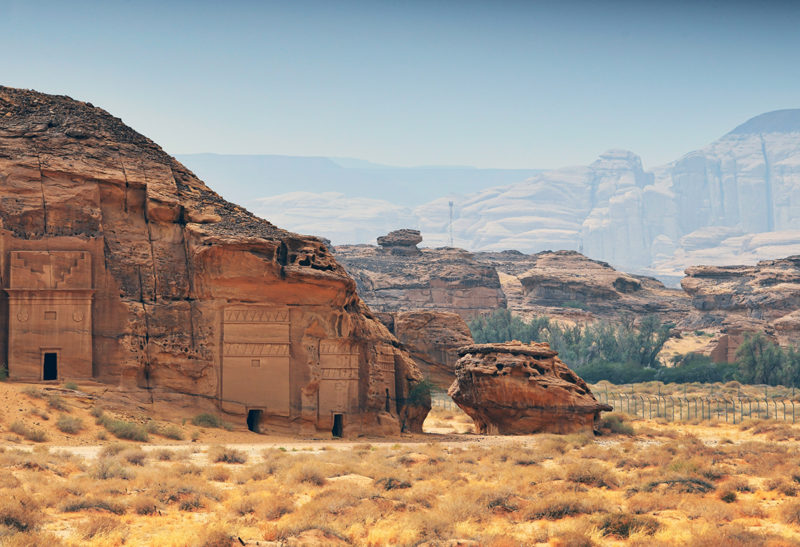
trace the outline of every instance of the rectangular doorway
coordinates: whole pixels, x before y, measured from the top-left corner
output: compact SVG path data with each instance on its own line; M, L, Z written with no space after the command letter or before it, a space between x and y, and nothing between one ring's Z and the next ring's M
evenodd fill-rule
M343 435L343 414L334 414L333 419L332 436L336 438L341 438Z
M58 379L58 354L54 352L47 352L43 354L43 365L42 380L45 381Z

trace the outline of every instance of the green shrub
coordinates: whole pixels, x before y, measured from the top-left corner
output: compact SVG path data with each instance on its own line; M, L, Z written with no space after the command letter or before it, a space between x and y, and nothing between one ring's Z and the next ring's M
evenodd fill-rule
M108 432L121 439L132 440L140 442L149 442L149 436L145 428L139 424L120 420L113 419L103 415L97 419L97 424L104 426Z
M167 438L177 440L183 440L184 436L182 430L178 427L174 425L170 425L160 430L159 434Z
M78 390L79 388L77 384L78 383L72 382L66 382L63 387L66 389L73 390Z
M46 396L47 402L49 407L55 410L63 411L67 411L67 406L65 401L60 395L56 394L49 394Z
M232 430L232 425L213 414L207 413L202 413L192 418L192 424L199 427L222 428L228 430Z
M45 394L41 389L36 388L32 386L26 386L20 391L25 395L34 398L44 398Z
M11 424L10 429L12 432L17 434L28 440L35 442L45 442L47 439L47 433L43 430L26 426L22 421L16 421Z
M65 414L61 414L56 423L58 429L65 433L74 434L84 429L84 423L80 418L72 417Z

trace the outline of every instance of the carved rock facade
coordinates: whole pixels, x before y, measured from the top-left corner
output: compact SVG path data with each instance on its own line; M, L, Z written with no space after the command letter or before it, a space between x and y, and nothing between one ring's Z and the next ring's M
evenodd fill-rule
M602 411L609 411L613 408L596 400L586 383L557 358L557 353L545 343L522 344L518 341L499 344L480 344L463 347L459 351L461 357L455 366L456 378L448 392L458 406L473 419L480 434L526 434L542 432L567 433L585 430L592 430Z
M152 398L180 393L199 401L213 401L223 410L245 416L251 428L310 433L329 431L343 435L420 430L430 401L417 395L413 409L408 404L409 391L423 378L410 357L357 296L355 284L318 239L286 232L219 197L190 172L153 143L101 109L68 98L0 87L0 282L6 293L0 300L0 358L6 357L11 378L42 379L93 378L135 391L143 387Z

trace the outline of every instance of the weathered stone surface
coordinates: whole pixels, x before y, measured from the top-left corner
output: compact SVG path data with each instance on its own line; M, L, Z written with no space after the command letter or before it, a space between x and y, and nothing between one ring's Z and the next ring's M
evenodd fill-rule
M356 285L319 239L287 232L224 200L151 141L99 108L65 97L0 87L0 286L7 290L0 299L0 358L6 358L12 378L39 375L35 361L49 350L58 352L57 379L87 375L79 355L56 337L57 348L46 348L29 335L42 336L45 318L31 331L19 326L19 316L52 312L90 330L90 375L133 392L146 387L147 398L182 394L216 402L226 412L247 414L262 427L298 432L331 431L339 414L344 435L419 430L427 410L425 395L414 397L420 405L409 408L409 392L423 377L396 340L371 314L356 293ZM52 272L64 265L68 254L83 256L90 285L69 283L38 287L30 284L48 278L42 264ZM91 309L76 321L84 301L68 301L68 308L52 310L44 292L90 298ZM58 320L46 325L54 335L75 329ZM18 298L15 290L26 290L40 299L36 302ZM27 276L23 287L15 284L18 275ZM16 266L16 256L32 257ZM18 334L30 343L15 343ZM18 313L9 318L10 305Z
M709 347L709 352L716 361L734 362L736 350L747 332L763 332L783 345L796 344L800 338L800 255L783 259L763 261L754 266L700 266L687 269L681 285L690 298L695 310L683 323L687 328L693 327L718 326L722 334L718 348L713 345Z
M509 309L521 315L546 315L580 321L596 318L617 319L624 315L637 316L655 314L664 322L676 322L691 309L689 300L681 290L667 288L656 279L620 272L606 263L590 259L575 251L546 251L531 255L511 251L476 253L476 257L480 262L491 264L500 274Z
M409 352L426 378L439 387L447 389L453 381L455 364L458 359L458 348L474 343L468 326L460 316L454 313L420 310L408 312L399 312L394 315L393 327L392 331Z
M436 310L457 313L467 320L505 306L505 300L497 273L493 267L479 262L473 254L460 249L447 248L439 249L421 249L419 254L414 256L392 254L370 245L335 246L335 256L355 280L361 296L373 310L380 312L390 312L420 310Z
M557 353L545 343L522 344L518 341L500 344L481 344L463 347L459 350L460 358L455 367L456 378L447 393L474 421L479 433L522 434L542 432L565 433L592 429L602 410L613 410L609 405L598 403L586 383L557 358Z
M378 245L384 248L401 247L416 247L423 239L419 230L407 229L401 229L390 232L386 235L378 237L377 240Z

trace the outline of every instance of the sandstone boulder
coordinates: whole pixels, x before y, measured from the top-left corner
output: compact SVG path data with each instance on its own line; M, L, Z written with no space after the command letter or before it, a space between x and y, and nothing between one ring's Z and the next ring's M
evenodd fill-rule
M285 432L351 434L420 431L429 403L425 393L416 393L423 376L387 329L373 317L356 292L356 285L319 239L285 231L223 199L157 145L100 108L65 97L0 87L0 288L0 359L6 360L11 379L40 380L90 377L141 395L145 401L182 394L189 400L212 401L223 411L236 414L253 429L273 428Z
M499 344L480 344L463 347L458 351L461 356L455 367L456 378L448 392L458 406L473 419L479 434L526 434L542 432L563 433L592 430L602 411L611 411L612 407L598 402L585 382L566 366L546 343L523 344L518 341Z
M378 237L377 240L378 245L385 249L402 248L410 248L416 250L416 246L421 243L423 239L419 230L407 229L401 229L390 232L386 235Z

